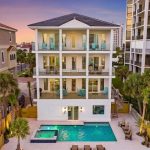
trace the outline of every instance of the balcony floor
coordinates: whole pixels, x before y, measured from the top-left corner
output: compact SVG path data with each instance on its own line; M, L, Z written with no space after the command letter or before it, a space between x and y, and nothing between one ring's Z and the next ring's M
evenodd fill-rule
M104 95L103 93L90 93L89 95L89 99L108 99L108 95Z
M62 72L63 76L85 76L86 74L86 72L63 72L63 74Z
M40 99L60 99L60 97L55 94L57 93L42 93L40 97Z
M78 96L77 93L68 93L67 96L63 96L64 99L86 99L86 97Z

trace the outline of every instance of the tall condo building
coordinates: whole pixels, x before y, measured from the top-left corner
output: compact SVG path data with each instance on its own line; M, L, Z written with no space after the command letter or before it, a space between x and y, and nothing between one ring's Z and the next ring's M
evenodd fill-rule
M112 66L113 42L113 31L120 27L114 24L78 14L70 14L67 15L29 25L29 27L35 31L35 51L32 52L36 54L36 64L35 73L33 77L36 79L37 92L35 92L35 99L33 100L37 102L38 120L65 120L94 121L109 122L111 119L111 103L114 101L111 95L111 91L112 79L114 76Z
M127 0L126 26L126 40L125 59L125 64L129 66L130 71L141 73L143 73L146 69L150 69L150 0Z

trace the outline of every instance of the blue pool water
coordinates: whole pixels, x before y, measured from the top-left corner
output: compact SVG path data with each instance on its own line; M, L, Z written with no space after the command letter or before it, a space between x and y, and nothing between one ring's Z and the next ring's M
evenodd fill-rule
M109 124L110 123L92 123L94 124L88 123L83 124L85 125L42 125L40 126L40 130L58 130L58 136L57 141L79 141L77 142L84 141L88 141L92 142L101 141L116 141L116 138Z

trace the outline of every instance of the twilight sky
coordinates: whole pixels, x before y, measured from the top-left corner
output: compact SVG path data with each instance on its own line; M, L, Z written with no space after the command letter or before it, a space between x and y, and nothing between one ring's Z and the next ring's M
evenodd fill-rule
M126 0L0 0L0 22L15 28L18 29L17 36L17 41L18 43L23 42L30 42L34 40L34 35L32 30L27 27L27 25L33 23L46 20L55 17L71 13L77 13L93 17L99 19L111 22L118 23L118 24L125 23L125 20Z

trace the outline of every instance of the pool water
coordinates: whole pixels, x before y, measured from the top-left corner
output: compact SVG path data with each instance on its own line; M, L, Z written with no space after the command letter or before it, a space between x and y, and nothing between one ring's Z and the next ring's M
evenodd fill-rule
M42 125L40 126L40 130L58 130L58 136L57 141L88 141L92 142L101 141L116 141L116 138L109 124L110 123L98 123L90 124L92 123L87 123L83 125Z
M55 131L41 130L42 131L37 131L35 135L35 138L41 138L39 139L44 138L53 138L55 135Z

